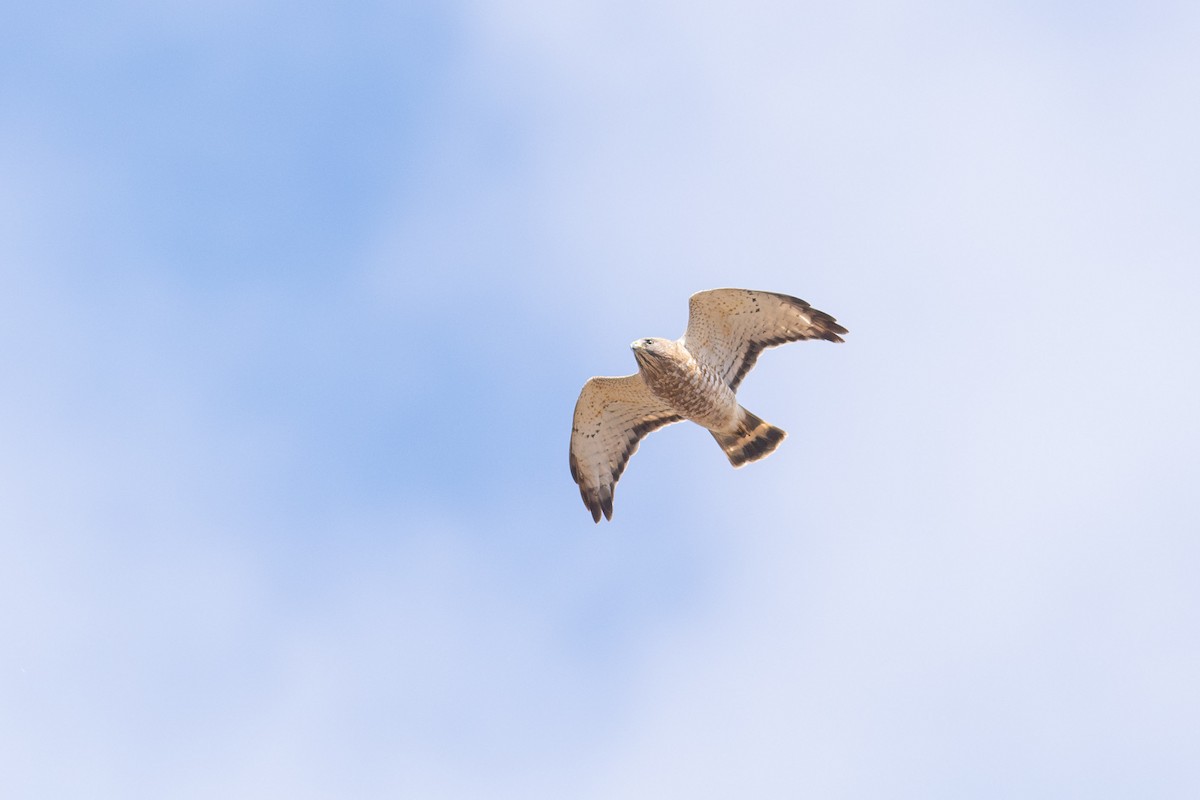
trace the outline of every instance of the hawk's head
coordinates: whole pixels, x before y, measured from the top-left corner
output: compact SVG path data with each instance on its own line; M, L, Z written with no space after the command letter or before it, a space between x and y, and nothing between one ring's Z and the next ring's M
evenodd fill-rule
M669 359L674 355L676 344L670 340L658 338L642 338L631 343L631 348L640 366L652 368L665 359Z

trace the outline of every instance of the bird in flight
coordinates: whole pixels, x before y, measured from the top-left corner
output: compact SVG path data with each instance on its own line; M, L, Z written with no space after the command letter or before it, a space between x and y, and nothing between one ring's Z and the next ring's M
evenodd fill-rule
M595 522L612 517L614 487L642 438L654 430L688 418L710 431L735 468L769 455L787 435L740 406L736 398L737 388L764 349L793 341L817 339L840 343L847 332L833 317L792 296L767 292L727 288L699 292L690 297L688 327L680 340L642 338L630 344L639 369L637 373L622 377L593 377L585 383L575 407L570 447L570 472Z

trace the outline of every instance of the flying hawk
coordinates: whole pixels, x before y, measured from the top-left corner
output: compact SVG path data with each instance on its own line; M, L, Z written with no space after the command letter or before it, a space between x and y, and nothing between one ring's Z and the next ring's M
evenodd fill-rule
M807 302L787 295L741 289L714 289L691 295L688 326L682 338L674 341L656 338L639 339L630 344L639 367L638 373L622 377L593 377L586 382L575 407L570 448L570 471L596 523L602 515L611 521L614 487L643 436L662 427L688 418L710 431L735 468L769 455L787 435L782 429L768 424L738 404L735 391L763 349L808 338L839 342L847 331L832 316L812 308Z

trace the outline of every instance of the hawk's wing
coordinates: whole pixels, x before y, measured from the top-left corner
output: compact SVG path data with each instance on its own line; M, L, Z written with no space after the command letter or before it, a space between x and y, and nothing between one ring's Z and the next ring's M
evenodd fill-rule
M641 438L655 430L683 418L651 393L639 374L622 377L593 377L585 383L575 408L570 446L570 470L585 503L597 523L602 512L606 519L611 519L614 488L629 458L637 449Z
M763 349L794 341L809 339L823 339L833 342L843 342L839 334L848 333L832 316L812 308L807 302L787 295L740 289L715 289L692 294L689 304L689 321L682 343L696 359L716 369L732 390L736 389Z

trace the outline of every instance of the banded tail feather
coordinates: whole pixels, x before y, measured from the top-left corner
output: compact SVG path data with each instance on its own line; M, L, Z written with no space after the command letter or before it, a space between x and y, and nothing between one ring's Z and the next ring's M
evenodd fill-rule
M711 432L713 436L726 454L732 466L736 468L765 457L775 450L787 435L785 431L764 421L745 409L740 407L741 416L738 429L730 434Z

